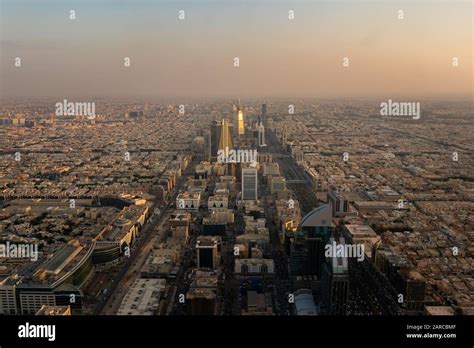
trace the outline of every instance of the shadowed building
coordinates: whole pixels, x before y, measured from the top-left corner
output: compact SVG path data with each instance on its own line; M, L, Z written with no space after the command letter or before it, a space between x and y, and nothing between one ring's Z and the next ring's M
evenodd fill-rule
M248 167L250 168L242 168L242 200L257 200L258 195L257 192L258 181L257 172L257 168Z
M304 217L301 221L291 245L290 250L290 271L292 275L314 275L320 280L322 268L324 261L324 248L329 239L329 228L332 220L331 213L331 207L327 204L314 209Z
M327 263L324 264L322 278L322 299L325 311L325 314L340 315L346 315L349 292L349 286L348 261L347 257L334 256L329 258ZM345 244L343 238L340 238L341 244ZM331 242L335 239L331 238Z

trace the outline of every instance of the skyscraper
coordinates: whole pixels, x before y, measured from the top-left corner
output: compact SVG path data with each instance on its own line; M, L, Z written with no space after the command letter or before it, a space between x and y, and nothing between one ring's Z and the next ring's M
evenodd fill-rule
M300 275L306 275L306 264L307 256L308 252L307 252L305 236L302 231L297 231L294 236L289 248L290 250L290 272L293 276Z
M349 290L348 262L347 257L344 257L333 255L333 257L329 258L323 268L321 292L322 292L322 299L325 311L326 314L341 315L346 315L348 302ZM345 244L344 238L340 238L340 244ZM335 239L331 238L330 242L332 243Z
M286 145L288 137L288 132L287 127L288 126L284 125L282 133L282 144L286 149Z
M229 130L229 125L227 120L224 118L221 122L220 129L219 141L218 146L218 150L226 151L226 148L231 149L233 148L233 144L231 136Z
M320 280L322 267L324 262L324 248L329 239L329 227L332 223L331 206L326 204L314 209L303 218L300 223L297 234L290 249L290 270L293 275L316 275Z
M204 151L203 158L205 161L209 161L211 160L212 152L212 142L211 131L207 130L205 130L204 133L203 138L204 136Z
M210 133L211 139L211 158L214 157L214 159L217 155L217 152L219 143L220 125L218 121L214 120L211 124L211 129Z
M265 141L265 130L264 126L262 122L262 120L260 120L258 127L258 146L260 147L264 147L266 146Z
M242 200L257 200L257 169L252 167L242 168Z
M265 103L263 104L262 105L262 112L261 117L262 115L262 121L264 125L266 125L267 119L267 104Z
M238 136L239 138L244 136L245 130L245 126L243 113L240 104L240 99L239 102L237 109L238 121L237 125L238 127Z
M186 311L188 315L205 315L209 316L211 315L215 315L216 300L216 296L215 292L210 288L191 288L186 295Z
M231 120L230 120L226 118L229 132L230 138L231 139L235 139L235 127Z
M334 217L339 217L343 216L347 213L349 212L349 203L347 199L341 194L335 191L331 190L329 190L327 194L327 200L330 205L331 205L333 218Z
M197 251L197 262L198 268L202 268L215 269L219 267L221 263L221 237L217 236L198 236L196 247Z

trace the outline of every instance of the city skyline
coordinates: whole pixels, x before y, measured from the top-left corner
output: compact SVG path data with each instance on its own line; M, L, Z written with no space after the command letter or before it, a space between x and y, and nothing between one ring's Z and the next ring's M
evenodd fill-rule
M328 340L337 344L429 343L454 345L471 342L474 313L474 221L473 0L0 0L0 173L0 317L3 343L55 342L60 344L161 342L220 344L225 341L216 332L236 333L231 342L296 345L306 335L313 345ZM274 330L263 332L268 323Z

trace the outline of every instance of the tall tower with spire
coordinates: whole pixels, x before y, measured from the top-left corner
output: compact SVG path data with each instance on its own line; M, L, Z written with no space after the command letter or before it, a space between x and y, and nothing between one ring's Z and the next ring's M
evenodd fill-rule
M237 109L238 125L237 123L238 129L238 136L239 138L244 136L245 130L244 118L240 103L240 97Z
M227 149L231 149L233 148L233 144L231 136L229 130L229 125L227 120L226 119L222 119L220 127L220 132L219 139L218 150L226 151L226 147Z

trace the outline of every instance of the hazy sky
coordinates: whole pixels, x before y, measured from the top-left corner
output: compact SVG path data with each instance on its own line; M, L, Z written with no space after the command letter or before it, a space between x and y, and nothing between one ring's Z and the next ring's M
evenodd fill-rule
M385 98L408 97L471 97L473 90L473 6L471 1L359 1L300 1L256 0L248 1L226 0L217 1L103 0L0 0L0 29L1 69L0 92L3 97L20 96L49 96L61 98L84 96L229 97L380 97ZM131 68L123 67L124 57L131 57ZM240 57L240 68L233 67L233 57ZM452 68L452 57L459 57L459 67ZM22 67L14 67L15 56L22 59ZM288 10L295 10L295 20L288 20ZM69 20L70 9L76 10L76 20ZM343 57L349 57L349 68L342 67ZM178 12L185 9L185 20L178 20ZM404 20L397 19L399 9L404 11Z

